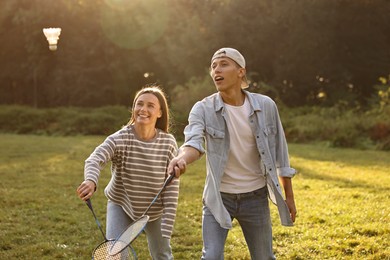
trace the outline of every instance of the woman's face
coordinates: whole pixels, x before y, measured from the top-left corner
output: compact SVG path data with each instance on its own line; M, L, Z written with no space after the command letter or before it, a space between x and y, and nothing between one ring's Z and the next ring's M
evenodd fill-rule
M134 108L133 115L135 120L134 121L135 124L149 125L153 127L155 127L158 117L159 119L162 115L161 108L158 98L153 94L149 93L145 93L145 94L140 95L136 101Z

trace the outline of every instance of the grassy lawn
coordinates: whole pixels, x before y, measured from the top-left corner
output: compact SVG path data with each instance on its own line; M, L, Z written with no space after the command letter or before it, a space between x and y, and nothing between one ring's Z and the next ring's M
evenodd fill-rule
M291 228L281 227L275 207L271 205L274 235L274 249L278 259L390 259L390 152L384 152L329 148L319 145L290 144L291 164L300 172L293 180L298 211L296 225ZM76 197L75 189L83 178L84 159L105 137L52 137L2 134L0 140L0 259L89 259L93 248L102 241L102 237L90 212L83 202ZM172 242L175 259L199 259L202 247L201 232L201 199L205 172L204 158L188 168L188 172L182 177L181 184L180 202ZM237 223L234 223L234 227L229 234L225 252L225 259L250 259L244 240ZM99 189L93 198L95 210L102 223L105 224L105 213L106 201L102 191L110 177L109 166L102 173ZM133 243L140 259L149 259L144 234Z

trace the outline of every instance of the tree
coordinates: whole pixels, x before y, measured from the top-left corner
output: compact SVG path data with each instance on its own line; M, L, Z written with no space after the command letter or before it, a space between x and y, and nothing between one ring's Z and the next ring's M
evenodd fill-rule
M160 83L169 95L177 85L185 85L193 78L203 77L209 66L212 54L220 47L233 47L239 49L247 59L247 68L251 80L259 85L273 87L281 100L289 106L298 106L303 104L332 105L341 102L364 105L375 90L373 86L378 83L378 77L389 75L390 59L389 45L390 41L389 1L383 0L360 0L305 0L297 1L267 0L248 0L244 2L236 0L150 0L146 1L74 0L6 0L0 2L0 85L1 91L0 104L22 104L43 107L66 106L98 106L112 104L128 105L136 91L147 83ZM42 27L62 27L58 51L50 52L42 32Z

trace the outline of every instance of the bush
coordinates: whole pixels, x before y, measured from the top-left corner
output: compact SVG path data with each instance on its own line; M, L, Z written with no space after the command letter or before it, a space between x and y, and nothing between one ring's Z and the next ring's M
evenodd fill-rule
M327 141L331 146L340 147L371 148L375 147L379 149L386 149L387 145L384 145L390 137L390 114L385 115L390 111L371 110L367 111L348 109L337 107L326 108L322 107L304 107L292 109L281 106L280 112L288 141L298 142Z
M390 150L390 106L365 111L358 109L347 109L341 106L337 106L329 108L319 107L301 107L292 109L279 104L279 110L288 141L300 143L309 142L326 142L331 146L370 149ZM6 133L52 135L107 135L116 131L128 122L130 114L125 107L117 106L109 106L98 108L62 108L40 109L18 106L0 106L0 132ZM173 124L171 130L179 141L183 136L183 129L186 124L189 111L193 104L212 92L208 85L203 87L194 83L185 87L190 94L186 97L182 96L175 97L176 102L171 103ZM195 96L196 89L202 90Z
M172 92L172 101L170 105L173 121L172 128L172 132L176 134L179 140L183 138L183 132L184 128L187 124L188 116L190 111L192 107L196 102L201 100L205 97L217 91L212 80L208 74L202 78L192 78L184 85L179 85L174 88Z
M64 135L107 135L114 132L127 123L129 119L130 115L126 108L118 106L109 106L95 109L89 108L62 108L42 109L20 106L0 106L0 132L6 133L29 134Z

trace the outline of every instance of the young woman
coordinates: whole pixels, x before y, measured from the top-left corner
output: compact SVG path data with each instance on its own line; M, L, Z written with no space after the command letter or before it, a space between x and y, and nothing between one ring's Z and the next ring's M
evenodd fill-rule
M107 212L106 234L108 239L115 238L131 223L142 215L158 192L162 187L164 182L168 175L167 170L170 161L177 154L177 146L175 138L169 132L169 111L165 95L158 86L150 86L142 89L136 94L133 103L131 119L127 125L115 133L107 137L105 141L97 147L85 162L84 180L77 189L78 196L84 201L91 198L97 187L100 171L107 162L111 161L112 178L104 191L108 199ZM161 194L161 198L156 201L147 213L150 218L145 230L148 243L149 251L153 259L173 259L170 243L176 212L179 190L179 179L174 178Z

